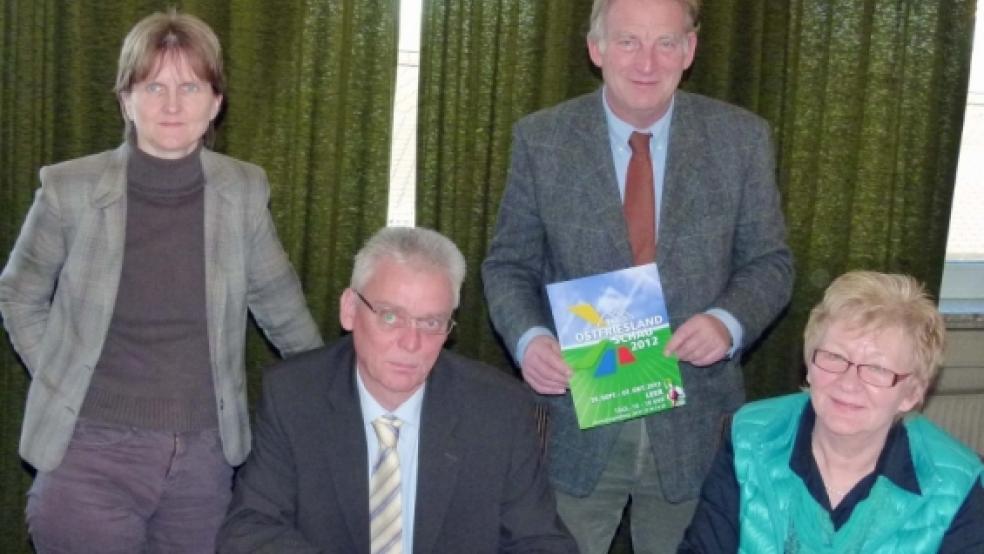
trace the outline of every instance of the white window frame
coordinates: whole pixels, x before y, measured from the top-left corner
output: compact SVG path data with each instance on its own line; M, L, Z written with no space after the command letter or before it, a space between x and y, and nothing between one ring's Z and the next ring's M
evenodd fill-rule
M984 10L979 3L976 20L966 113L957 173L952 210L970 209L975 210L976 206L968 206L959 201L960 187L972 187L976 190L984 190L981 183L984 178L980 171L977 160L981 158L980 137L984 130L977 127L984 124L984 118L980 115L984 107ZM955 237L952 221L950 229L951 234L947 257L944 266L940 295L940 309L947 314L984 314L984 259L968 258L967 254L950 253ZM973 219L980 222L973 232L984 236L984 214L971 214ZM968 188L962 194L979 194L979 192L967 193ZM976 114L971 117L971 108Z

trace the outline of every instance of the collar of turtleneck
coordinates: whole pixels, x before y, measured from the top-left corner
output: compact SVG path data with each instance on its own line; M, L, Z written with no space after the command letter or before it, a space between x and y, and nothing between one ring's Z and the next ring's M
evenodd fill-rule
M142 192L155 195L178 196L193 192L203 186L204 178L200 155L202 147L200 145L188 155L177 159L164 159L149 155L134 145L130 145L127 170L128 185Z

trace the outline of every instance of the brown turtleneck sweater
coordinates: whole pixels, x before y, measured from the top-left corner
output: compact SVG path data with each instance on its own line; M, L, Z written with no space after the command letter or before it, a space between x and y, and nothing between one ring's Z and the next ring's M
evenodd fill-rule
M115 307L104 346L80 413L83 418L163 431L184 432L218 427L209 351L206 319L204 244L204 178L199 149L184 158L168 160L152 157L131 146L127 169L125 251Z

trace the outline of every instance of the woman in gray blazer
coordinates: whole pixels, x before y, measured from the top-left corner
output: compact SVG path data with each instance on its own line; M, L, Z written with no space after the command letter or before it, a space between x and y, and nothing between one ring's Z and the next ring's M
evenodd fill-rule
M214 536L229 502L232 467L243 462L250 448L243 359L247 309L283 355L316 347L323 343L305 302L299 281L277 238L268 208L269 188L263 169L213 152L204 147L222 103L225 86L219 41L202 20L174 11L147 16L132 29L123 43L115 89L126 124L125 143L117 149L42 168L41 186L0 279L0 309L11 341L31 375L19 453L39 471L28 495L27 522L37 551L135 552L140 551L214 552Z

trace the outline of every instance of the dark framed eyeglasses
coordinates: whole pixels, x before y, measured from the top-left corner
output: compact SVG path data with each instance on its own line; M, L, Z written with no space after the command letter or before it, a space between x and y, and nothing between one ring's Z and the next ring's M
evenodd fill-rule
M422 333L432 335L447 335L453 328L456 322L453 318L433 316L416 318L408 315L400 309L383 306L375 307L359 291L352 289L356 295L375 316L381 328L389 330L411 327L416 329Z
M913 373L898 373L880 366L872 364L860 364L853 362L838 354L818 348L812 354L812 362L817 368L830 373L843 374L853 366L857 369L859 378L864 382L873 386L883 388L890 388L911 376Z

